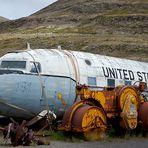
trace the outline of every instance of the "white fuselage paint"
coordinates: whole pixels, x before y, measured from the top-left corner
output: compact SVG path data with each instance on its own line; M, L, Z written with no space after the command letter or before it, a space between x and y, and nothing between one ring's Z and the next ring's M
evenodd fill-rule
M36 114L43 110L43 105L46 110L47 106L57 114L63 114L66 108L72 105L75 99L75 88L76 84L82 84L103 87L110 85L114 85L115 86L128 84L132 85L138 81L142 81L148 83L148 65L147 63L124 59L112 57L105 56L83 52L73 51L69 51L54 49L37 49L33 50L27 50L16 53L9 53L0 58L0 64L4 61L26 61L26 68L0 68L0 103L2 110L0 107L0 113L4 115L22 117L31 117ZM40 63L40 73L34 73L32 69L32 62ZM19 73L15 73L15 71L22 71L23 74ZM61 103L66 102L66 106ZM20 110L19 112L15 110ZM7 71L11 71L10 73ZM31 114L28 113L31 112Z

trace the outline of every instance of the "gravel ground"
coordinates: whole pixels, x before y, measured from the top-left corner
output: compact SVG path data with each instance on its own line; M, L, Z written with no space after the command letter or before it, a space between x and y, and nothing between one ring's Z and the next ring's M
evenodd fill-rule
M29 146L30 147L46 148L50 147L51 148L147 148L148 146L148 138L132 138L124 139L120 139L114 138L116 139L109 139L102 141L86 142L82 141L84 142L68 142L54 141L50 141L50 145L40 146ZM5 144L2 138L2 136L0 136L1 137L0 139L1 143L0 141L0 147L12 147L9 143ZM19 146L17 147L21 147L23 146ZM26 148L28 148L28 146L27 145Z
M115 139L111 140L113 141L108 141L92 142L88 142L74 143L58 142L56 142L52 141L50 145L50 148L132 148L130 147L135 148L144 148L148 147L148 139L135 139L129 140Z

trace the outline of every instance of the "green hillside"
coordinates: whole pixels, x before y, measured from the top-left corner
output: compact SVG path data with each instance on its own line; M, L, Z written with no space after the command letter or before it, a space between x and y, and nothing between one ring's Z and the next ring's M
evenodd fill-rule
M67 50L79 50L89 52L120 57L134 59L142 61L148 61L148 0L82 0L60 0L55 3L28 17L19 19L17 20L4 22L0 23L0 47L1 55L11 50L18 49L22 49L26 48L26 42L30 42L32 48L49 48L56 47L60 45Z

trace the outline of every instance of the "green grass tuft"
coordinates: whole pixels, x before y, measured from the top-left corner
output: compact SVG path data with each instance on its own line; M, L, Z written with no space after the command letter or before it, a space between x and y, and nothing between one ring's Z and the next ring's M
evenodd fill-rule
M83 134L75 133L66 132L60 131L53 131L45 130L41 132L36 134L38 136L47 137L48 140L50 137L50 140L61 141L75 142L79 142L84 141L84 137Z

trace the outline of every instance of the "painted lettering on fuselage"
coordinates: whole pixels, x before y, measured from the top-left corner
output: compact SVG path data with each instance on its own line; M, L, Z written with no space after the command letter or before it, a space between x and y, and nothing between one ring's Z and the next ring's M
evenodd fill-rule
M137 77L139 81L146 81L144 82L148 81L148 73L139 71L133 72L132 70L124 69L114 68L106 67L102 67L103 72L104 76L104 77L116 79L121 79L134 81Z

